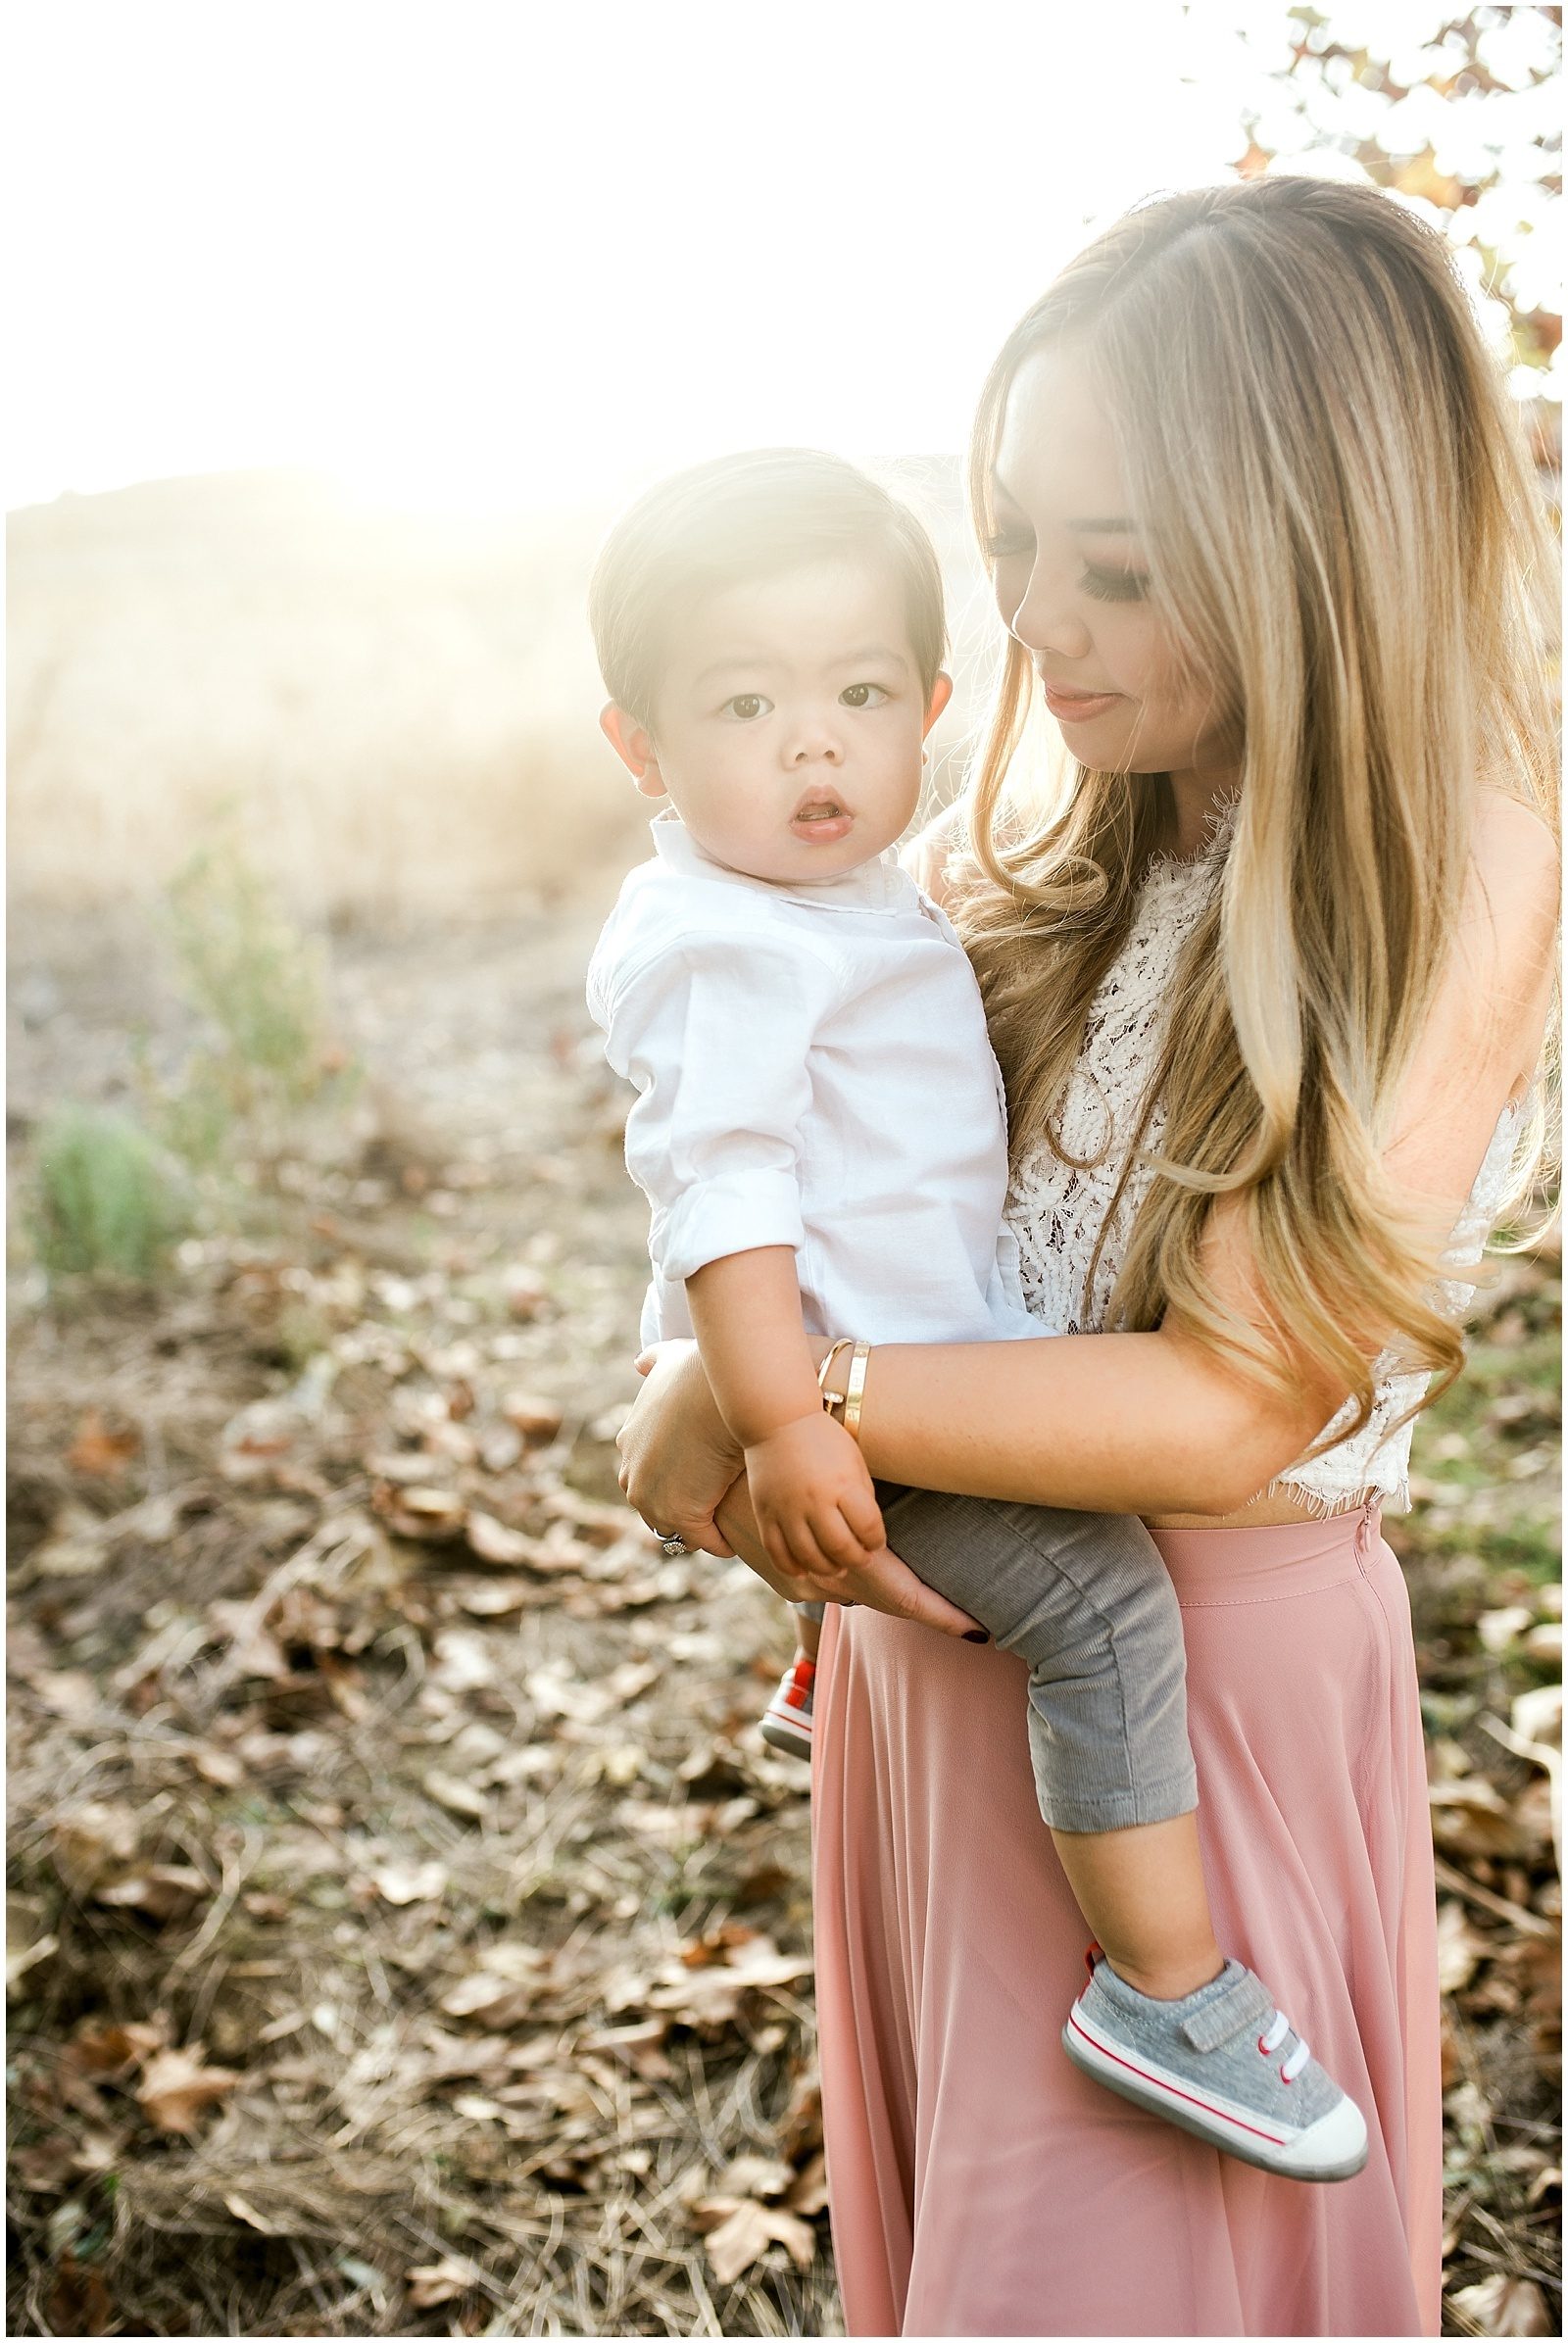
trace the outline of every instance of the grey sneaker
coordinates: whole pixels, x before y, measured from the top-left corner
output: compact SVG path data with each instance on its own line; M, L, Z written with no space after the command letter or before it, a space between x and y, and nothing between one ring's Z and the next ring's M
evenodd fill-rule
M1361 2170L1368 2155L1367 2127L1360 2111L1318 2064L1256 1975L1231 1958L1218 1977L1177 2002L1157 2001L1138 1992L1113 1971L1097 1943L1087 1949L1090 1981L1072 2007L1061 2040L1069 2057L1088 2075L1120 2094L1249 2164L1285 2176L1319 2182L1348 2178Z

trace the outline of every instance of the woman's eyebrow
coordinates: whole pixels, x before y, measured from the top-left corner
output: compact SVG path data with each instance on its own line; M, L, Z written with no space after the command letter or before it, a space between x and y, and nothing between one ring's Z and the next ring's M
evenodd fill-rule
M1063 524L1071 533L1094 534L1138 534L1138 524L1128 516L1089 516L1068 520ZM1021 513L1023 509L1017 496L995 470L992 475L993 493Z

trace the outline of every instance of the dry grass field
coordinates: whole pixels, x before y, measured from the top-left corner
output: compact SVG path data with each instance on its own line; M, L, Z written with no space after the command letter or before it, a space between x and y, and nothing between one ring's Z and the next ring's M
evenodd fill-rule
M307 482L172 483L23 514L14 525L11 1077L10 2332L46 2334L836 2334L813 2053L806 1781L756 1731L788 1634L772 1597L739 1565L664 1562L615 1497L612 1436L628 1396L645 1223L618 1158L622 1110L580 1001L587 952L643 819L593 729L598 698L579 620L595 516L516 542L353 513ZM1558 2328L1560 1553L1557 1485L1559 1255L1549 1246L1504 1266L1478 1323L1470 1375L1417 1430L1417 1507L1391 1529L1408 1575L1420 1647L1445 1961L1449 2332L1544 2334ZM271 1122L232 1086L175 1245L150 1284L41 1271L41 1142L63 1100L152 1119L203 1063L227 1080L244 1034L259 1096L298 951L284 930L235 963L256 998L201 992L166 891L226 803L246 855L325 953L320 1026L302 1026L314 1085ZM964 711L972 714L980 614L956 554ZM930 486L956 547L951 481Z
M258 474L160 483L30 509L9 518L10 842L14 892L20 903L93 912L153 897L214 818L234 807L249 851L302 920L380 926L415 915L496 917L592 889L596 875L636 860L647 811L596 729L601 694L583 612L587 580L609 513L576 513L501 524L381 514L308 475ZM950 562L957 690L937 741L950 750L971 718L985 634L978 574L966 555L951 463L903 464L896 480L920 504Z

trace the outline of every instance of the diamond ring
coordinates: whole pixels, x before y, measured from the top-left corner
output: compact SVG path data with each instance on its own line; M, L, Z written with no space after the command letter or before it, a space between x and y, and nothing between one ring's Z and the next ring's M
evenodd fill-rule
M657 1533L662 1550L666 1557L673 1558L688 1554L689 1549L679 1535L673 1532L661 1534Z

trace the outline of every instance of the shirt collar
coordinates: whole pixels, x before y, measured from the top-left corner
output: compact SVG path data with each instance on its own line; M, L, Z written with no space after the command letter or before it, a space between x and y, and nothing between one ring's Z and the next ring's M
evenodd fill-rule
M813 882L770 882L734 870L704 852L672 807L664 807L650 822L651 837L660 858L676 869L729 882L777 899L831 911L895 911L906 909L919 898L913 880L900 867L894 850L837 876Z

